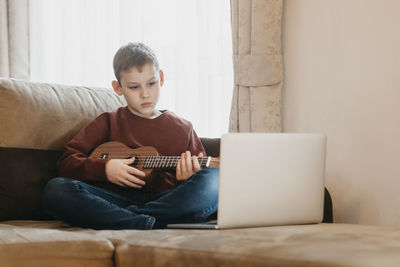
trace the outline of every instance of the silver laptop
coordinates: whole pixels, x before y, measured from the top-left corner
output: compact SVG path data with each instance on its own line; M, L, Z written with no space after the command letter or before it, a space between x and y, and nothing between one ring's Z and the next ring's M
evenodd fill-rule
M319 223L323 220L326 136L321 134L269 133L230 133L222 136L220 152L220 177L219 184L218 217L217 221L197 224L170 224L167 228L179 228L218 229L282 225Z

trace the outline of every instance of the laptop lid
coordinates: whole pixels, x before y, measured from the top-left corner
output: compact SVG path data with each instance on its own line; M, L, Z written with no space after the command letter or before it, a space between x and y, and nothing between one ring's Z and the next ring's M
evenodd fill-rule
M255 133L230 133L222 136L221 143L220 175L218 209L218 228L249 227L296 224L317 223L322 221L323 216L326 138L323 134Z

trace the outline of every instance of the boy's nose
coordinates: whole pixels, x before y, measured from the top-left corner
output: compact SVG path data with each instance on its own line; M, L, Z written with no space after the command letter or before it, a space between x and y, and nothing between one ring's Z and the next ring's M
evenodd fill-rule
M143 89L142 92L141 96L142 94L142 98L146 98L149 97L149 93L147 89Z

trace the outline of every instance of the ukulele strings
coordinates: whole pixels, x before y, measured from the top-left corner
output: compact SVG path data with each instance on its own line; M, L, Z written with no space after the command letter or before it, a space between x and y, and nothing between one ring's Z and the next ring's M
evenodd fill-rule
M122 156L116 155L115 155L111 158L116 159L129 159L133 157L136 159L143 160L158 160L162 161L167 160L178 160L182 158L179 156L131 156L127 157L126 155L120 155ZM207 159L210 157L196 157L201 160Z
M176 166L177 162L182 158L179 156L132 156L135 157L135 162L137 158L140 162L134 165L140 167L146 166L150 168L153 167L161 167ZM198 157L198 160L200 165L208 163L209 157ZM112 158L124 158L126 159L126 156L124 157L123 156L119 157L117 155Z

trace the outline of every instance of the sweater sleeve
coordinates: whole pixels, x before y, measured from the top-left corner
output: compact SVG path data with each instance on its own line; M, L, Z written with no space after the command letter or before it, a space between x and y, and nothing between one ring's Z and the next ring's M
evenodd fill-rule
M59 176L72 178L84 181L106 181L105 166L109 159L97 159L89 157L91 152L98 146L108 140L109 132L109 114L104 113L98 117L81 130L76 136L65 145L65 150L57 163Z

